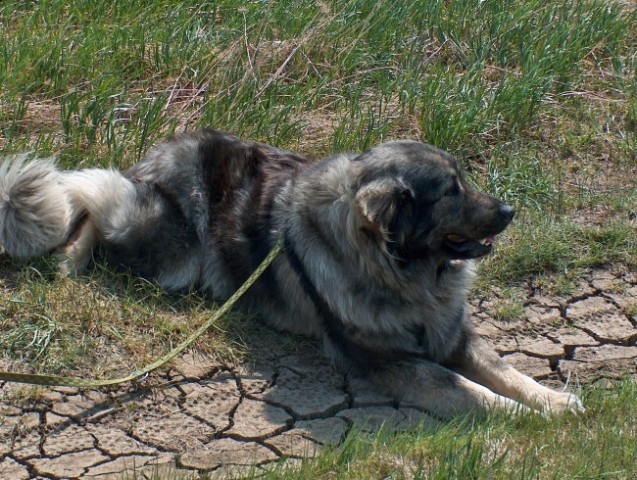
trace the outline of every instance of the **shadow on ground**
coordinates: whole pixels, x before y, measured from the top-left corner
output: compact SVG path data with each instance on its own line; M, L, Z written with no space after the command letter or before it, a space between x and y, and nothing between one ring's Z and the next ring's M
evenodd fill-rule
M35 478L121 478L122 473L134 469L139 476L152 476L164 469L174 474L213 470L218 478L230 478L247 469L265 468L282 457L293 459L313 456L328 444L338 444L351 428L373 432L381 428L401 431L422 423L435 425L437 421L424 412L395 405L390 398L375 394L366 383L335 373L312 344L291 353L280 345L265 339L251 343L255 360L239 365L220 365L192 352L180 357L166 369L142 383L109 390L49 388L26 392L30 387L14 384L0 384L0 478L22 479ZM512 321L497 320L496 307L491 301L473 301L472 308L478 330L519 370L554 388L568 388L628 376L637 377L637 274L612 274L606 271L595 271L582 278L574 292L566 297L542 296L530 283L526 292L524 319ZM0 359L0 369L11 369L10 362Z

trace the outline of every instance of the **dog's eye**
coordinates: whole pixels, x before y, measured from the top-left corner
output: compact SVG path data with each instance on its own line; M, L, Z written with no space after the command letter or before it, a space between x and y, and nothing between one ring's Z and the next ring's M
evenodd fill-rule
M445 195L446 196L454 196L459 194L460 192L460 187L458 182L454 181L452 185L446 190Z
M400 193L400 200L404 202L412 200L414 196L411 190L407 188L404 188Z

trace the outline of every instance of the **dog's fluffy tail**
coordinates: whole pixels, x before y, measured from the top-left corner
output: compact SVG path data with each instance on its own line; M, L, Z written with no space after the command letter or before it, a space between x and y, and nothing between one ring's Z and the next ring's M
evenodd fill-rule
M5 161L0 167L0 244L10 256L25 257L40 255L65 242L73 217L73 209L62 180L62 175L56 168L52 159L38 159L27 163L28 155L20 155Z
M112 170L96 169L64 172L57 169L52 159L37 159L28 161L28 155L20 155L5 161L0 167L0 244L9 255L17 257L29 257L42 255L65 244L79 219L85 215L100 235L125 215L127 207L136 196L136 190L133 184L120 173Z

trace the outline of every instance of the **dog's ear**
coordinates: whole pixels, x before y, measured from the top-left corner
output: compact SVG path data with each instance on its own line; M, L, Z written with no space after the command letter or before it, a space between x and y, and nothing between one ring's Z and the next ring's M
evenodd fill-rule
M372 181L360 187L355 196L356 205L364 220L367 227L377 231L384 235L391 235L392 228L403 206L408 202L413 201L414 196L413 192L401 178L393 177L387 177Z

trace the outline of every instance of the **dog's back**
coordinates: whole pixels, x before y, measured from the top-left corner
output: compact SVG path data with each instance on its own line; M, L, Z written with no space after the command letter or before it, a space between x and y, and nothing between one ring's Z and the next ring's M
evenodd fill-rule
M126 172L98 169L65 172L57 170L51 159L26 162L24 156L7 161L0 168L0 241L9 255L21 257L39 256L53 250L60 257L62 270L72 272L85 268L95 248L99 247L109 263L123 266L170 289L197 287L219 298L227 297L250 272L262 253L270 248L269 216L276 193L309 161L303 157L257 142L243 141L226 133L213 130L203 130L192 133L177 135L151 149L145 159Z

